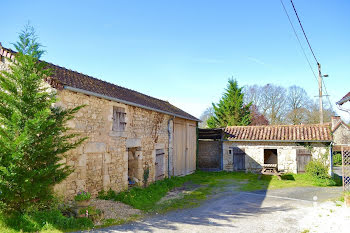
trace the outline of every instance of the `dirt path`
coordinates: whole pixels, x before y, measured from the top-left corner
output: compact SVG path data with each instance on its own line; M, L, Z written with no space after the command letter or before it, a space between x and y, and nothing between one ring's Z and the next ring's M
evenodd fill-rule
M341 192L341 188L319 188L311 187L309 188L292 188L268 191L246 192L238 192L233 190L222 193L214 198L207 201L197 208L176 211L163 215L159 215L153 216L138 222L94 231L95 232L197 232L205 233L214 232L284 232L301 232L305 230L312 231L315 226L306 224L303 220L308 217L313 216L314 220L325 205L334 205L326 208L344 208L342 207L336 207L333 202L321 203L328 199L332 199L338 197ZM341 223L334 223L337 228L337 232L341 232ZM318 198L317 202L313 201L315 194ZM323 232L329 232L330 228ZM327 210L332 215L331 210ZM338 221L335 217L333 221Z

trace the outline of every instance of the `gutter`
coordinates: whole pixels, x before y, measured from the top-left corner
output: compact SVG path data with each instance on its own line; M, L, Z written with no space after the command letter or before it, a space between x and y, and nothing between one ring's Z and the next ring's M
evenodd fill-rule
M80 93L97 97L125 104L141 108L157 112L169 115L174 117L178 117L180 118L199 122L200 120L191 118L176 114L161 110L134 103L129 101L123 100L117 98L111 97L104 95L81 89L68 86L64 86L64 89L67 90Z
M341 100L335 103L338 105L341 105L348 101L350 101L350 96L346 98L343 100Z
M342 106L343 103L346 103L344 102L341 104L337 104L340 102L338 102L336 103L339 110L346 112L349 114L350 114L350 109L346 109L343 107Z

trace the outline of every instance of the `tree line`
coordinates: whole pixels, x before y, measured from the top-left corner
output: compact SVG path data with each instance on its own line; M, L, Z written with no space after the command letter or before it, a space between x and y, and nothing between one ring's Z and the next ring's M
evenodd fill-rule
M205 128L224 127L228 125L269 125L286 124L290 125L307 124L312 124L319 123L319 107L317 101L310 97L304 88L294 85L287 88L277 85L272 84L260 85L251 85L239 88L237 80L229 79L227 87L221 99L217 104L213 103L211 107L207 108L202 114L200 118L202 121L199 126ZM325 122L329 122L334 112L331 106L324 104L324 118Z

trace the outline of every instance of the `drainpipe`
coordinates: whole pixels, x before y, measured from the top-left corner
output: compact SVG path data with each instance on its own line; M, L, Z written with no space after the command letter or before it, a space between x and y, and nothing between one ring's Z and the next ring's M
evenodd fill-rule
M168 120L168 177L169 179L172 175L170 169L170 158L172 161L173 157L173 153L172 149L173 145L173 140L172 135L173 131L173 127L171 127L171 121L172 123L175 117L174 116Z
M333 149L333 144L335 143L331 142L329 148L330 146L330 162L329 175L332 176L333 176L333 151L332 147Z

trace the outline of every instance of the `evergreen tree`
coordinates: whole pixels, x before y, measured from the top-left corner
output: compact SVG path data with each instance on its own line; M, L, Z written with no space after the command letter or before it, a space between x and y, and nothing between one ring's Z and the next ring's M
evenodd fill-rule
M49 203L53 196L53 186L67 177L73 170L69 167L59 162L65 152L78 146L86 138L81 138L76 134L69 133L66 124L81 107L70 109L62 109L53 105L57 101L55 91L44 85L44 78L51 76L51 70L47 68L45 63L39 60L44 52L38 42L33 27L28 26L20 33L18 42L14 44L17 51L14 60L10 61L9 71L1 71L0 76L0 201L1 209L6 212L23 212L34 206L39 207Z
M226 91L223 95L221 99L218 104L212 104L214 111L214 116L212 116L208 119L207 124L209 128L213 128L231 126L240 126L249 125L251 121L250 107L252 103L245 105L243 99L244 95L242 89L238 87L238 81L231 79L229 79Z

